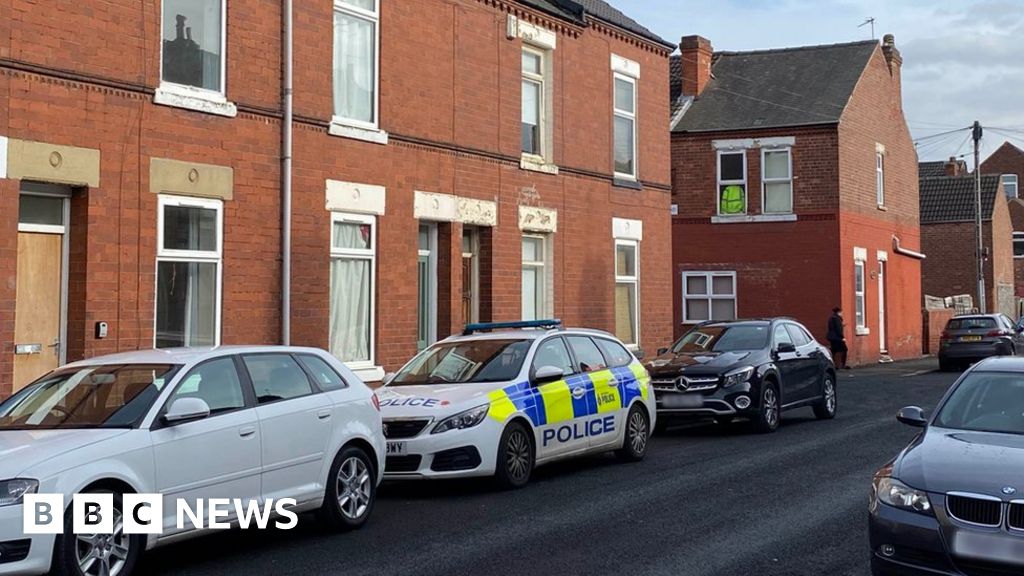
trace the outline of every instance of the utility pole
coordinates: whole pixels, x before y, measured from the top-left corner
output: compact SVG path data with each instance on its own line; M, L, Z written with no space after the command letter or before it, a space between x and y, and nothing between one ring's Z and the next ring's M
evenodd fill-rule
M977 295L976 307L981 314L987 313L985 286L983 229L980 162L980 142L983 135L983 130L980 122L975 121L973 126L972 133L974 145L975 200L976 206L975 222L976 234Z

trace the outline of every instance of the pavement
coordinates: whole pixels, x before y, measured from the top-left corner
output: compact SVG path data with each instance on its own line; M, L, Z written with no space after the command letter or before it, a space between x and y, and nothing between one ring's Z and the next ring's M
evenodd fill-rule
M529 487L515 492L497 492L485 481L385 484L369 524L354 534L331 534L310 517L292 531L230 531L160 549L143 558L139 573L154 576L244 574L248 576L299 574L389 575L466 574L642 574L684 576L837 576L869 574L866 507L872 474L910 441L916 432L894 420L898 408L910 404L932 409L957 375L937 372L934 358L843 371L838 379L839 413L833 421L816 421L809 408L786 413L779 431L771 435L754 435L746 424L685 426L654 438L645 462L621 465L610 456L597 456L541 467Z

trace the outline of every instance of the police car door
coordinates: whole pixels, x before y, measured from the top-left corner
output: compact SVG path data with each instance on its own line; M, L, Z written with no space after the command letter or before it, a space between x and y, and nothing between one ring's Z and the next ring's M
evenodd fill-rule
M564 377L554 382L533 384L537 389L538 424L535 430L538 460L544 460L587 449L587 440L584 435L577 433L577 419L581 424L587 416L585 387L577 385L570 386L570 382L578 380L568 348L563 338L557 336L546 339L539 344L531 366L531 379L541 367L555 367L563 370ZM574 391L577 387L575 394L579 399L574 398Z
M583 432L588 438L588 446L593 448L617 443L624 418L618 382L608 367L607 361L595 342L591 338L584 336L571 336L567 338L576 363L577 372L585 376L585 381L588 415L585 420Z

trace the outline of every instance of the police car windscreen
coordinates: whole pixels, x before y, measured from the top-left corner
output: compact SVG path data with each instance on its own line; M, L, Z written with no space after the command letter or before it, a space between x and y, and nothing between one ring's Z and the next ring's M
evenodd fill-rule
M454 383L477 383L500 382L512 380L519 375L532 341L520 339L480 340L437 344L427 349L418 356L390 382L390 386Z
M700 353L715 352L719 353L762 349L767 346L770 327L766 324L754 324L752 325L737 325L707 326L692 330L677 342L673 348L674 353Z

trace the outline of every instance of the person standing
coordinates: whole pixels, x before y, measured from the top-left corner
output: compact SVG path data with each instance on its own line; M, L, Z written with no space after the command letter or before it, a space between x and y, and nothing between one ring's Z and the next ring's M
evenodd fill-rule
M847 363L847 357L848 349L845 338L845 326L842 314L842 309L838 306L833 309L832 314L828 320L827 338L829 341L835 366L839 369L851 369Z

